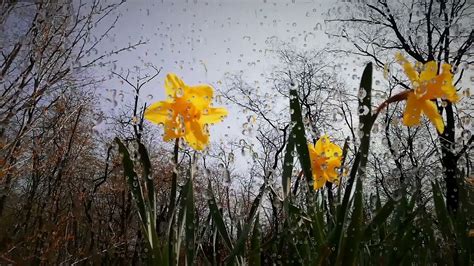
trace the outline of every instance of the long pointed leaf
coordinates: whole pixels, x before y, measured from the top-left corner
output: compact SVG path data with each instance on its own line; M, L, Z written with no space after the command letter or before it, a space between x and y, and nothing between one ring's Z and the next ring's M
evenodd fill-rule
M249 260L249 265L253 265L257 266L261 265L261 236L259 218L257 214L257 216L254 225L251 241L250 253Z
M393 200L390 200L385 203L383 207L380 208L377 212L375 216L367 226L365 227L363 236L365 240L371 239L370 238L375 229L381 227L383 224L393 211L395 207L394 202Z
M343 245L339 252L338 257L338 261L343 262L341 265L354 265L356 257L357 257L360 244L361 229L363 222L363 198L362 179L357 180L353 210L350 223L346 233L347 235L343 241ZM336 265L339 265L337 262Z
M138 149L140 156L140 161L142 165L143 169L143 180L145 180L145 184L148 198L148 204L150 207L151 211L150 215L152 219L151 222L155 228L156 226L156 195L155 195L153 179L152 174L152 168L149 156L147 151L144 145L140 142L138 143L139 147Z
M441 191L438 184L432 182L433 196L436 214L439 221L440 228L439 228L445 239L445 241L451 241L454 233L454 227L451 219L446 207Z
M249 214L245 222L246 222L234 247L234 248L228 258L228 263L233 264L237 256L244 256L243 251L250 231L252 227L253 221L257 214L264 194L266 190L267 186L266 182L260 187L259 193L256 197L253 203Z
M187 188L186 199L186 203L185 234L187 265L193 265L195 254L195 232L196 226L194 198L193 185L192 180L192 176L189 180L189 185Z
M227 230L222 216L221 213L218 208L214 195L212 191L211 183L209 181L208 186L208 190L207 192L209 197L208 202L208 204L212 218L216 226L217 230L224 241L224 244L229 251L229 252L233 250L233 246L231 238Z
M139 216L146 228L147 218L146 212L146 208L140 183L137 175L135 171L133 162L130 157L130 154L128 150L119 138L115 138L115 142L119 145L119 151L122 155L122 162L124 169L124 175L127 181L128 185L131 190L133 196L138 208L139 212Z
M284 158L283 166L282 181L282 185L284 197L285 200L290 194L291 178L291 177L293 169L293 159L294 161L293 155L295 143L295 138L292 136L296 133L294 133L294 130L290 130L290 134L288 140Z
M289 136L295 138L296 149L298 153L298 157L302 167L303 172L306 178L308 186L310 192L312 189L312 179L313 181L311 166L307 141L305 134L305 130L302 118L302 113L296 88L295 90L293 87L290 91L290 100L291 120L293 127L291 131L294 133Z
M358 101L359 103L359 127L361 136L360 141L360 151L362 155L359 167L359 175L366 171L365 170L366 165L368 158L368 153L370 141L370 135L371 131L375 118L372 114L371 109L372 76L373 68L372 63L368 63L365 68L363 72L360 85Z

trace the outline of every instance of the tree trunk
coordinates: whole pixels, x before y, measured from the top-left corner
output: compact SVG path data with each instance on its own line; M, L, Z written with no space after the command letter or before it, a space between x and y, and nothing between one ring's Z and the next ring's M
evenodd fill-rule
M455 214L458 208L459 189L458 188L459 186L456 174L457 159L454 153L455 132L453 107L449 102L445 108L446 112L446 124L444 132L440 136L440 140L442 152L442 162L444 173L444 179L446 186L446 202L447 208L450 213Z

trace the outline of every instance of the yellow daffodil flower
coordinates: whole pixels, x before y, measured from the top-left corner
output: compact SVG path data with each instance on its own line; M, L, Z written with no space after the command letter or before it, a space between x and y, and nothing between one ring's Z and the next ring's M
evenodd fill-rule
M325 185L326 181L337 184L339 182L338 177L337 168L341 166L342 153L342 149L338 145L330 142L328 135L324 135L317 141L315 145L310 143L308 144L314 182L314 188L315 190L319 189Z
M209 136L208 125L219 122L227 115L227 110L223 108L210 107L213 96L213 87L204 84L193 86L187 86L176 74L170 73L166 75L165 84L165 90L168 97L165 101L156 102L149 106L145 111L144 117L151 122L164 125L164 140L167 141L174 139L183 137L186 142L195 150L202 150L209 144Z
M402 65L407 76L410 79L413 90L409 91L407 98L407 102L403 118L403 123L407 126L419 125L421 114L424 113L435 126L439 133L444 133L444 123L442 117L438 111L436 103L432 100L440 99L449 101L453 103L457 102L459 98L453 85L453 76L450 65L445 63L441 65L442 72L438 75L438 64L434 61L428 62L422 66L421 72L418 72L412 64L399 53L396 56L397 61Z

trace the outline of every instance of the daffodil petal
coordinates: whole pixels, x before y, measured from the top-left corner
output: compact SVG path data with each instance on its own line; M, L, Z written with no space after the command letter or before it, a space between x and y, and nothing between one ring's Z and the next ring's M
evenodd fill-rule
M310 155L310 157L313 156L317 155L316 154L315 146L311 143L308 142L308 148Z
M326 157L332 158L333 157L340 157L342 154L342 149L337 144L330 142L329 142L326 147Z
M314 178L313 186L315 190L317 190L321 188L325 185L326 181L322 173L318 173L320 174L313 174L313 180Z
M180 89L185 90L186 86L186 85L176 74L172 73L168 73L165 80L165 91L167 95L167 96L174 97L176 96L176 93L178 89Z
M424 66L424 68L419 77L421 83L422 82L429 82L429 81L437 76L437 74L438 68L437 70L438 64L435 62L437 61L428 61Z
M209 136L204 132L203 127L203 126L196 121L185 122L185 136L184 136L186 141L193 149L198 150L203 150L207 145L209 141Z
M442 68L443 70L441 74L437 76L426 82L427 86L427 93L423 98L426 100L432 100L440 98L454 103L458 101L458 96L455 88L453 85L453 76L450 70L451 66L448 64L443 64Z
M397 61L401 64L404 69L407 76L413 84L419 81L419 75L418 73L415 69L413 65L406 59L405 59L401 53L397 53L396 56Z
M201 84L201 85L194 86L190 86L186 88L185 93L186 100L191 101L196 108L201 109L203 109L209 107L213 97L213 88L210 86L205 84Z
M200 84L198 85L189 87L189 92L194 95L204 97L206 96L211 99L213 96L213 89L210 85L204 84Z
M205 109L201 116L200 122L209 124L216 123L221 121L223 117L227 116L228 112L225 108L217 108L212 107Z
M318 189L324 186L327 181L337 183L338 179L337 167L340 167L341 163L342 149L336 144L332 143L327 135L323 135L316 143L316 145L308 144L311 162L312 169L313 173L314 189Z
M190 146L196 150L201 150L205 148L209 142L209 136L207 128L207 124L218 122L222 119L222 117L227 115L227 111L223 108L218 108L210 107L213 95L213 88L208 85L187 86L176 74L170 73L165 77L165 89L168 100L152 104L145 112L145 118L151 122L164 124L164 133L163 137L165 141L177 138L185 137L184 139Z
M327 182L331 182L332 184L334 180L333 177L328 176L331 174L329 172L325 171L323 177L324 175L324 177L326 181ZM333 181L330 181L331 180Z
M439 114L438 109L435 103L431 101L427 100L426 100L421 103L423 111L429 119L435 126L438 131L438 132L443 133L444 131L444 123L441 115Z
M442 91L443 91L444 97L452 103L454 103L458 102L459 98L459 97L455 88L452 84L448 84L450 85L445 85L441 87Z
M318 140L315 145L315 151L318 156L322 156L322 155L326 156L326 149L327 145L330 141L328 136L326 135L322 135Z
M172 125L175 123L169 123L165 124L165 125L163 137L163 140L167 142L168 141L181 137L177 132L177 130L175 126Z
M143 117L151 122L159 124L160 123L165 123L166 121L170 119L170 114L172 114L172 105L170 102L164 101L158 101L160 102L156 102L151 105L146 109Z
M459 99L457 92L454 86L453 85L453 75L451 72L451 66L448 64L444 63L442 66L443 72L442 71L443 81L441 87L441 89L444 94L446 99L453 103L456 103Z
M327 168L325 172L326 172L327 178L328 181L333 183L338 180L338 175L337 168L341 166L341 157L332 157L326 161L326 164Z
M412 126L417 125L420 123L421 111L421 107L419 104L420 101L418 100L413 92L410 92L408 96L404 114L403 119L403 123L407 126Z
M444 63L441 66L442 71L438 75L438 66L435 61L431 61L425 64L423 70L419 75L411 64L399 53L395 57L402 65L406 74L412 82L414 90L409 93L403 119L404 125L411 126L419 124L422 111L426 115L440 133L444 133L444 124L442 116L439 113L435 102L432 102L432 100L440 99L449 101L454 103L459 100L456 90L453 84L453 74L451 71L451 65Z
M446 97L446 94L443 92L442 87L444 76L440 75L435 78L431 80L426 82L426 88L425 86L426 93L421 97L425 100L430 100L439 98Z

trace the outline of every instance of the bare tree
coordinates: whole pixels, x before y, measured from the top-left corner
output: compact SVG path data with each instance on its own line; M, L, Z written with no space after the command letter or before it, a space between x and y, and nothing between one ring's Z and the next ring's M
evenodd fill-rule
M94 126L101 120L93 90L95 85L103 79L100 75L90 75L94 67L107 65L110 61L109 56L125 51L143 43L139 40L136 44L103 54L98 52L98 45L109 35L115 24L117 17L97 36L95 28L111 16L122 2L104 3L100 1L43 1L3 1L1 5L0 26L1 30L0 89L0 205L1 226L0 239L0 257L7 262L32 263L68 263L91 253L108 251L123 247L128 235L116 240L115 228L106 233L107 219L113 220L117 210L112 207L107 218L95 207L105 204L112 188L103 189L104 180L115 171L110 153L106 148L104 155L98 147ZM83 230L104 222L99 230ZM124 213L131 213L127 204L122 204ZM100 243L100 238L108 244Z
M386 63L391 61L394 51L402 51L419 63L425 63L434 60L451 64L457 77L454 83L461 92L460 82L472 61L472 44L474 40L474 31L468 25L472 24L474 5L469 1L456 0L452 1L418 0L414 1L397 1L375 0L349 5L351 11L339 18L327 22L333 22L335 30L328 30L330 35L346 39L355 49L349 51L357 55L369 57L381 68L389 69L391 67ZM445 129L443 133L438 135L441 151L440 157L446 188L446 200L449 211L454 213L458 209L459 185L462 180L457 168L459 158L466 155L474 138L462 139L457 139L456 124L461 128L465 126L459 118L459 112L454 104L444 99L442 102L438 102L438 108L445 118ZM391 73L398 86L409 88L403 79Z
M84 79L84 75L91 66L103 61L107 55L94 55L97 46L113 27L115 22L99 37L93 35L92 29L96 23L100 23L104 18L120 5L120 3L103 6L98 0L91 3L80 3L74 8L72 2L60 3L56 1L39 1L34 3L18 3L2 2L6 7L2 9L2 27L12 27L17 28L18 32L7 31L13 36L6 35L2 38L2 57L0 65L1 88L0 113L0 123L3 125L0 134L3 143L1 151L1 162L0 166L4 175L1 181L2 187L2 196L0 196L0 215L1 215L14 178L10 173L11 169L17 164L19 159L18 154L22 147L24 139L29 137L32 129L46 110L58 102L62 96L61 89L67 87L71 89L83 87L97 81L93 79ZM125 50L141 43L140 42L120 50ZM20 19L27 22L23 24L18 24ZM119 52L114 50L111 54Z

